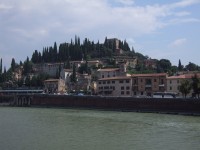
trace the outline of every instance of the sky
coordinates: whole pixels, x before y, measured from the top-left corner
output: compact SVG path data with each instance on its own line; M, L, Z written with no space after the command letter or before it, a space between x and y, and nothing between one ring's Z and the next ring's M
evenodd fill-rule
M85 38L89 38L91 41L98 42L96 41L104 42L105 38L116 38L127 41L130 47L133 47L135 51L140 53L153 59L169 59L173 65L177 66L180 58L182 65L186 65L190 62L200 65L200 0L126 0L16 0L0 0L0 56L3 60L3 66L10 67L11 59L15 58L16 63L23 62L27 57L31 58L32 54L35 50L42 51L43 47L53 46L54 42L58 44L66 42L70 42L71 38L74 39L75 35L79 36L82 42Z

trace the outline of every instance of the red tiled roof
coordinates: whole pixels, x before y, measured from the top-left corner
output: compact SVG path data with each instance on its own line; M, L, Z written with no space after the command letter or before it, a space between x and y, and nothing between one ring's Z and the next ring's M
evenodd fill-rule
M132 74L132 77L152 77L165 76L168 74L164 73L155 73L153 74Z
M110 80L120 80L124 79L127 80L132 78L129 76L117 76L119 77L115 77L103 78L99 79L99 81Z
M168 79L192 79L190 78L194 77L195 74L182 74L184 75L172 76L166 78ZM200 78L200 74L197 74L197 78Z

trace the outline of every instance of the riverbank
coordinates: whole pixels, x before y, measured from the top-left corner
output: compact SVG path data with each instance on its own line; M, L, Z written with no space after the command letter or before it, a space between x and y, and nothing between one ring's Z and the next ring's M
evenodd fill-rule
M42 107L71 108L86 109L109 110L131 112L140 112L155 113L174 114L187 115L200 116L200 100L198 99L172 99L144 98L122 97L113 97L91 96L81 96L59 95L53 95L39 94L37 95L18 95L14 97L7 97L7 100L2 100L2 96L0 99L1 104L7 106L17 106Z
M200 116L200 100L198 99L166 99L144 98L122 97L113 97L91 96L80 96L58 95L34 95L31 102L31 106L40 107L57 107L78 108L89 109L108 110L138 112L147 112L171 114L196 115Z

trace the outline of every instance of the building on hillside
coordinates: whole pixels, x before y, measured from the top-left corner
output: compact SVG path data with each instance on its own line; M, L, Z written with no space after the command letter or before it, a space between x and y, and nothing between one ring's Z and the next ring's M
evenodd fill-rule
M44 83L44 91L48 93L64 93L65 91L65 81L62 79L47 79L49 80L45 80Z
M88 67L93 67L97 68L101 65L102 65L101 61L97 60L89 60L91 61L87 61L88 63ZM86 63L86 62L85 62L85 63Z
M122 56L115 56L114 59L115 59L115 63L117 64L121 64L122 63L126 64L127 67L136 68L137 62L138 62L136 57Z
M71 69L62 69L60 73L60 78L64 80L65 80L66 84L68 82L70 82L70 77L73 73L73 70Z
M78 68L85 62L82 60L78 61L70 61L70 69L73 69L73 65L75 65L76 70L78 70Z
M156 69L157 67L157 60L155 59L145 59L144 62L144 66L149 69Z
M192 82L192 77L196 76L194 75L196 74L182 74L180 75L167 77L167 92L171 92L176 93L180 96L182 96L182 95L179 90L179 88L181 84L184 80L188 80L191 84ZM191 90L191 92L186 96L191 97L192 97L193 90ZM196 77L200 78L200 73L196 75L198 76Z
M97 72L97 77L98 79L103 78L115 77L120 76L126 76L126 65L124 64L120 64L120 67L118 68L108 68L98 69Z
M23 76L22 77L23 70L23 66L19 66L21 67L16 68L13 73L13 76L12 76L15 81L17 81L21 80Z
M68 91L90 91L91 89L91 75L85 74L81 74L77 73L76 75L77 79L76 83L71 82L67 82Z
M48 74L50 77L54 77L59 76L59 72L64 68L64 63L45 63L41 64L35 64L34 66L34 70L35 72Z
M134 74L132 75L133 85L133 95L136 96L152 96L154 92L165 92L167 87L166 78L167 78L167 74L165 73L157 73L153 74Z
M70 69L74 69L73 68L74 63L77 71L79 67L82 67L80 66L86 64L86 61L80 60L82 61L70 61ZM89 60L88 62L87 60L88 66L89 67L94 67L98 68L101 63L99 60Z
M112 77L106 78L102 78L97 81L97 93L98 95L111 96L120 96L125 97L132 96L132 80L130 76L119 76L117 77Z

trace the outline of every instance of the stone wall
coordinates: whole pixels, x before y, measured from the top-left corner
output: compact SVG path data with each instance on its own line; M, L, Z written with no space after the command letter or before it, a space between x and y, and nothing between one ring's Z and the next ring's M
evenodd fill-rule
M98 109L102 109L128 111L139 111L156 112L160 112L179 113L187 113L200 114L200 99L163 99L147 98L143 98L121 97L112 97L90 96L78 96L58 95L34 95L33 99L31 101L31 106L53 107L70 107L83 108Z

